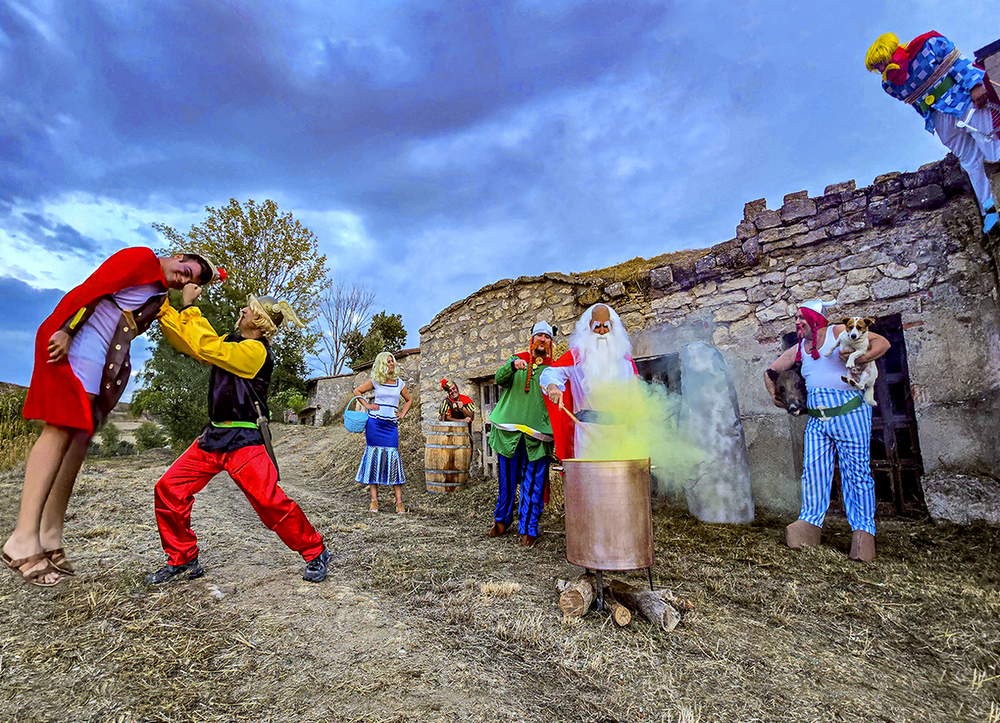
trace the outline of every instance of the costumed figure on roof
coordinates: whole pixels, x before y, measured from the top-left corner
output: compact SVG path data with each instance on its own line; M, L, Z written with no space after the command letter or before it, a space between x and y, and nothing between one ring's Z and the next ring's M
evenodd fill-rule
M188 282L208 283L225 273L197 253L159 257L149 248L127 248L111 256L86 280L63 297L52 314L40 326L35 339L33 373L23 411L25 419L44 421L44 427L29 456L17 524L3 547L3 561L25 581L40 586L52 586L75 573L62 546L64 520L69 498L92 436L125 392L131 371L129 354L131 341L149 329L165 299L168 288L180 289Z
M264 524L306 561L304 580L317 583L326 577L330 555L319 533L314 529L299 506L285 494L279 485L279 473L270 440L267 398L274 362L270 341L284 321L305 327L288 303L265 296L250 296L236 323L236 330L223 337L216 332L194 304L202 289L191 283L182 292L183 307L179 312L166 302L160 313L160 328L173 348L212 367L209 379L208 408L210 422L198 439L171 465L155 486L155 512L161 540L168 564L145 578L148 584L160 584L179 577L193 579L203 575L196 536L191 528L191 514L196 495L216 475L225 470L245 495Z
M820 544L822 526L829 504L835 463L839 466L846 514L853 531L850 559L869 561L875 556L875 489L870 464L872 407L865 403L861 392L845 380L851 372L845 364L852 350L841 348L840 354L831 354L846 326L830 324L823 313L825 307L836 303L813 300L803 304L795 316L795 329L799 342L784 352L768 369L774 374L765 374L765 385L776 405L782 406L776 396L775 377L799 363L806 387L808 419L805 432L800 517L786 528L786 544L793 549ZM891 347L884 337L868 331L869 350L854 361L859 368L883 356Z
M614 424L615 420L594 407L593 396L596 387L634 382L638 375L631 353L631 342L618 314L606 304L595 304L586 310L577 323L569 342L569 350L539 375L539 382L545 393L554 436L556 455L561 459L580 458L592 458L593 444L599 437L600 424Z
M354 396L361 397L368 392L374 391L374 403L363 399L362 404L370 412L365 428L366 448L356 475L356 483L369 486L371 495L370 512L378 513L377 489L379 485L388 485L393 487L397 513L402 514L406 512L402 500L402 485L406 482L402 462L398 451L399 441L398 425L412 405L412 398L403 381L397 374L395 357L389 352L384 351L377 355L372 366L371 379L353 390ZM401 396L404 404L399 406Z
M970 179L984 217L984 232L988 233L996 227L998 222L997 208L983 164L985 159L992 162L1000 161L1000 143L993 129L1000 129L1000 107L989 108L984 71L962 56L951 41L933 30L901 46L893 33L882 34L868 50L865 63L868 70L881 73L884 92L911 106L924 118L927 131L938 135L941 140L957 157Z
M498 454L498 495L493 524L488 533L490 537L502 536L513 522L515 489L520 487L519 528L522 546L533 547L539 534L538 525L543 508L553 441L551 427L538 377L552 362L554 328L544 320L534 325L527 351L516 354L496 371L494 381L503 390L498 402L489 415L490 428L489 445Z

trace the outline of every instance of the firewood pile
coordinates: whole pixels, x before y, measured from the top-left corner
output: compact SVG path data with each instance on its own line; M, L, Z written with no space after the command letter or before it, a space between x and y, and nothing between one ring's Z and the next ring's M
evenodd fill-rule
M678 598L668 589L650 591L642 589L618 580L612 580L603 589L603 598L605 610L619 627L625 627L631 623L633 615L637 613L650 622L668 632L673 630L680 622L684 613L694 608L689 601ZM575 580L555 579L555 585L559 598L559 606L565 617L582 617L595 607L597 602L596 577L588 572Z

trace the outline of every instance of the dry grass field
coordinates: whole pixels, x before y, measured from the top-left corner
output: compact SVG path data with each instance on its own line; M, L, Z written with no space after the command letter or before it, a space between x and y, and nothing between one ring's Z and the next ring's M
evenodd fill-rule
M7 574L0 582L0 721L118 722L343 721L647 721L692 723L722 721L1000 721L1000 530L937 527L925 522L886 521L880 527L878 559L867 567L846 560L850 532L842 518L829 521L824 547L795 553L781 546L782 521L764 520L749 526L708 526L669 510L655 510L656 583L694 604L675 632L663 633L639 618L621 630L595 611L581 619L562 620L552 580L579 572L565 561L561 520L551 513L536 549L522 550L515 536L487 539L495 491L484 481L447 498L423 491L421 442L415 415L404 426L402 448L408 458L407 515L367 512L367 492L351 482L364 439L338 428L276 427L284 486L324 535L334 557L329 578L320 585L301 581L302 562L263 526L227 476L216 478L199 497L193 514L206 576L149 590L142 577L163 563L153 513L152 486L172 457L164 450L129 458L87 462L71 504L66 546L82 574L51 590L32 589ZM22 472L0 474L0 528L12 526Z

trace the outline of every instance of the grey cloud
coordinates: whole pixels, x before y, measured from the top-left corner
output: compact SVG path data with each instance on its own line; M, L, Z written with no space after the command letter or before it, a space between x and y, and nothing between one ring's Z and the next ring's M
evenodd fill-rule
M33 346L36 330L52 311L65 292L57 289L37 289L22 281L6 276L0 276L0 326L0 347L5 350L0 360L0 381L28 385L33 364Z

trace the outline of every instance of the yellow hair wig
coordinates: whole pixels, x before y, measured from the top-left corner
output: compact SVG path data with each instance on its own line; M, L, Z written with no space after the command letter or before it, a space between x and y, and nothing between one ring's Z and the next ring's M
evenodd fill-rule
M389 379L388 364L388 359L392 358L395 366L396 361L394 356L388 351L383 351L376 356L372 368L372 380L380 384L384 384ZM395 369L393 373L395 379L396 374Z
M262 331L263 336L269 340L277 333L278 328L285 320L302 328L306 327L299 319L287 301L280 301L268 296L257 297L251 294L248 299L248 305L254 315L254 325Z
M898 65L890 62L894 53L900 45L897 36L892 33L885 33L879 37L870 47L867 52L865 60L865 64L867 69L872 72L877 72L878 68L876 66L884 63L886 66L882 74L884 79L887 72L898 69Z

